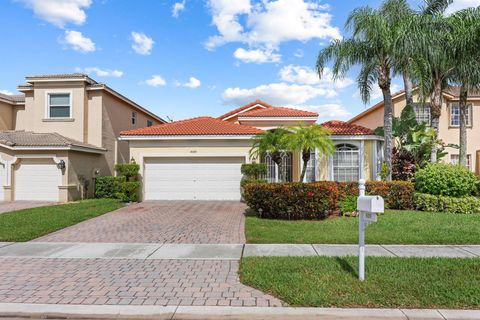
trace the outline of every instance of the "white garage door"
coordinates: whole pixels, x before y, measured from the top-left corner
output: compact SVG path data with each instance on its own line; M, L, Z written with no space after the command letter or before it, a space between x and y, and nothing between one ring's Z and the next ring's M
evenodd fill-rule
M53 160L41 159L23 159L15 171L14 175L15 200L59 201L59 191L58 186L61 185L61 170L59 170Z
M240 171L241 165L246 158L234 157L210 158L167 158L158 158L146 159L144 175L144 184L145 200L240 200L240 181L242 176Z
M3 164L0 164L0 201L4 201L4 189L3 187L5 183L5 176L6 172L5 167Z

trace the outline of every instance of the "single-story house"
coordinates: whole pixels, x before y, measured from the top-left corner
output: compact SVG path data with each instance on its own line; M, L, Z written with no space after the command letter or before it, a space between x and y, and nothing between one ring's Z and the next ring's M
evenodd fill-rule
M254 161L266 163L268 168L267 180L273 182L278 181L278 170L268 155L258 159L251 158L252 138L261 131L300 124L312 124L317 122L318 114L313 112L290 108L276 107L258 100L231 111L217 118L209 117L200 117L121 132L119 140L129 142L130 156L139 164L142 183L141 196L142 200L240 200L241 164ZM308 165L306 181L332 180L345 181L357 181L362 178L369 180L378 180L382 159L383 138L375 135L371 129L340 121L330 121L322 124L331 131L336 150L334 154L328 157L315 153ZM283 161L287 172L286 177L287 181L299 181L302 162L300 154L285 152Z

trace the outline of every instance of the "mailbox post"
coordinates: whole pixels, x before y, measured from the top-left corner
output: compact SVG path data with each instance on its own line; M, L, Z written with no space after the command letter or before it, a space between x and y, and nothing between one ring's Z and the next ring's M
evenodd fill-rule
M359 197L357 201L357 209L359 213L359 280L362 281L365 279L365 229L369 224L377 221L377 213L384 213L384 201L382 197L378 196L365 196L365 180L361 179L359 182Z

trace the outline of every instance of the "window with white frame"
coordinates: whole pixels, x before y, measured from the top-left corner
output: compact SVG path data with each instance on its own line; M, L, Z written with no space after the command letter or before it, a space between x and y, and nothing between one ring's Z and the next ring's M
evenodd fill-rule
M459 163L459 155L457 154L451 154L450 157L450 163L454 165L458 165ZM472 166L471 168L472 163L471 160L472 159L470 154L466 156L467 167L471 170Z
M305 177L305 182L312 182L316 181L316 173L317 163L316 154L315 150L311 150L310 153L310 158L308 162L307 161L307 165Z
M132 125L135 125L136 123L137 118L137 114L136 112L132 112L131 117L131 121Z
M48 111L47 118L71 118L71 97L70 93L48 93L47 100L47 113Z
M284 173L281 173L277 165L272 159L271 155L267 153L262 158L262 163L265 163L267 166L267 174L265 178L269 183L282 182L292 182L293 172L293 164L292 166L293 160L292 153L288 152L281 152L281 167Z
M413 105L414 113L415 111L416 121L419 123L426 123L429 127L431 123L431 114L430 105L417 103Z
M360 161L360 154L359 149L355 146L348 144L341 144L336 146L336 150L333 156L333 172L335 181L359 181Z
M455 127L461 126L460 125L460 108L458 104L451 104L450 107L450 126ZM472 106L468 104L467 108L466 119L466 124L467 126L471 126L472 110Z

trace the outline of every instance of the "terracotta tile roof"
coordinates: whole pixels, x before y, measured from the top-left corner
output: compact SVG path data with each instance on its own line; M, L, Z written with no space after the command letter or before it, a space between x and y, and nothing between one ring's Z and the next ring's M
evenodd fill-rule
M460 87L458 86L448 86L443 92L451 95L457 98L460 97ZM468 95L469 99L471 97L479 97L480 95L480 90L469 90Z
M292 108L280 107L272 107L270 108L262 109L258 109L242 113L239 117L318 117L318 113L307 111Z
M224 119L235 114L240 112L244 110L254 106L258 104L263 106L267 108L273 108L273 106L266 103L260 100L255 100L255 101L248 104L235 109L224 114L217 118L222 119Z
M253 135L262 132L262 130L246 125L235 124L211 117L199 117L195 118L184 120L148 127L124 131L119 134L127 136L142 135L163 135L167 136L202 135Z
M349 123L343 121L334 120L325 122L320 125L330 130L333 135L373 135L374 131L368 128L362 126Z
M85 143L74 140L63 136L57 133L39 133L28 131L0 131L0 145L11 147L68 147L75 146L87 148L91 149L106 150L86 143Z

